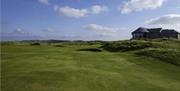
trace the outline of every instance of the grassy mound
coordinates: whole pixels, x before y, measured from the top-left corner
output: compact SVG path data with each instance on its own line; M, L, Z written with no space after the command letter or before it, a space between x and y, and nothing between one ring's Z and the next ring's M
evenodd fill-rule
M149 48L151 49L147 49L141 50L136 52L137 55L141 55L150 57L159 59L160 60L173 64L180 66L180 51L179 51L175 49L170 49L156 48Z
M173 64L180 66L180 42L179 40L175 40L169 39L171 40L155 39L157 40L153 40L145 41L141 40L125 41L121 41L109 42L103 45L102 48L108 51L112 51L119 52L117 51L123 52L134 51L136 52L131 52L137 54L139 56L145 56L155 58L159 60Z
M145 41L117 41L115 42L109 42L103 45L102 48L106 49L104 50L113 51L130 51L142 49L147 48L151 48L166 47L161 43L157 42Z

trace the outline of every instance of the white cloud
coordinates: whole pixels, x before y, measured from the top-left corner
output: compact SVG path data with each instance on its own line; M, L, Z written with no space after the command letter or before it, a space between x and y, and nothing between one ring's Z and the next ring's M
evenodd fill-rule
M155 9L162 6L163 4L166 0L131 0L127 2L125 2L123 6L118 9L121 10L122 15L123 14L130 13L134 11L139 11L151 9Z
M107 11L109 9L105 6L95 5L90 8L90 12L94 14L98 14L102 12Z
M165 15L157 18L152 19L146 22L149 24L153 24L152 25L156 24L161 25L179 25L180 23L180 14L167 14L169 15Z
M92 30L96 31L97 33L105 35L109 35L113 33L115 33L120 29L116 28L108 27L100 25L94 24L89 24L85 26L85 29Z
M31 33L26 30L25 30L21 28L16 28L15 30L10 33L13 33L15 35L33 35Z
M156 18L146 21L146 24L151 25L152 25L168 28L173 28L179 30L180 30L180 14L170 14L166 15Z
M74 8L68 6L62 7L60 7L56 5L55 4L54 9L59 15L62 15L74 18L79 18L84 17L90 14L98 14L107 10L107 7L105 6L95 5L89 8L80 9Z
M48 28L41 31L50 32L54 32L56 31L52 28Z
M41 4L47 5L51 4L49 2L49 0L38 0Z
M72 8L67 6L63 7L54 6L54 10L59 14L61 15L62 14L69 17L78 18L86 16L86 14L89 12L85 9L80 9Z
M18 34L24 34L26 32L21 28L16 28L14 32Z
M115 32L119 29L117 28L113 28L100 25L94 24L89 24L84 28L91 30L99 31L106 32Z
M56 31L52 28L47 28L47 31L49 32L53 32Z

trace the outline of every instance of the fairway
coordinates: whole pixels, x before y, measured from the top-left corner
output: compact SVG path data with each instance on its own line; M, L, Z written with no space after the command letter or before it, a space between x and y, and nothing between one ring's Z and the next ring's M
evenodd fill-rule
M1 79L2 91L180 91L180 67L148 57L144 57L135 55L130 52L111 52L103 50L104 51L97 51L85 50L91 48L96 48L100 45L67 45L60 47L56 47L52 45L42 45L38 46L24 45L2 45L2 49L1 56L2 54L1 67Z

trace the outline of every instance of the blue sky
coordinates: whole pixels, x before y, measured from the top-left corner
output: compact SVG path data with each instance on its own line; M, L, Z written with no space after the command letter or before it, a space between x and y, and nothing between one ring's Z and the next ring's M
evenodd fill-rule
M131 32L140 26L145 27L154 27L173 28L179 31L180 29L180 0L1 0L2 9L1 16L1 36L2 40L17 40L40 39L58 39L81 40L79 39L86 40L116 40L131 39Z

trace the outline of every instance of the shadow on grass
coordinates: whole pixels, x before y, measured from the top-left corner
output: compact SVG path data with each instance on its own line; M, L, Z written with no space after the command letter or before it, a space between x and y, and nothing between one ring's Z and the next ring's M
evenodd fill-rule
M76 51L84 51L97 52L102 52L102 50L97 48L87 48L83 49L79 49Z

